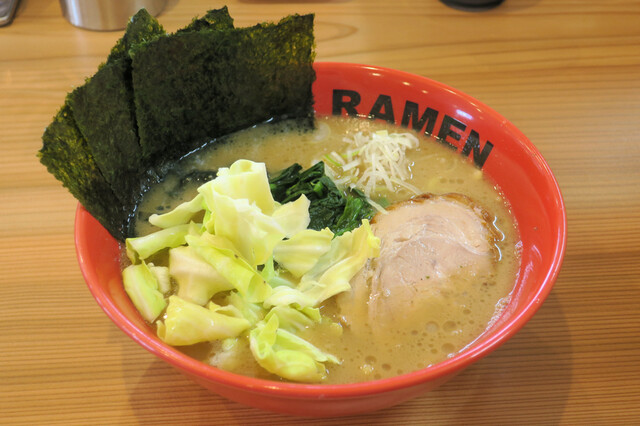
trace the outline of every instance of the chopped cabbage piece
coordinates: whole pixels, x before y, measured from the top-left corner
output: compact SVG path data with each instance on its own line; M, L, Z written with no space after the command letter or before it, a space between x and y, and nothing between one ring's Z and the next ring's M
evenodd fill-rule
M215 235L227 238L240 252L245 259L252 265L264 264L271 255L274 246L285 237L286 233L274 218L265 214L255 205L250 203L245 199L234 199L230 197L214 193L212 197L215 204L214 213Z
M332 242L330 250L320 258L314 267L306 274L302 278L299 286L300 290L315 298L317 304L336 294L350 289L350 281L363 266L369 258L379 256L380 241L372 232L369 221L365 219L360 227L335 238Z
M240 252L227 238L215 235L205 231L199 237L204 241L220 249L228 250L240 258L242 255Z
M293 275L298 278L308 272L317 262L319 258L329 251L334 234L328 227L320 231L310 230L310 229L299 232L287 240L283 240L276 245L273 252L274 260L280 265L289 271Z
M149 223L160 228L169 228L178 225L189 223L194 214L204 210L205 207L204 202L204 198L200 193L190 201L182 203L171 211L160 215L158 214L152 214L149 218Z
M267 323L273 315L278 315L279 327L292 333L298 332L312 325L321 321L321 316L319 308L314 308L306 307L299 310L291 306L276 306L270 310L264 319Z
M166 320L157 322L157 334L165 343L176 346L192 345L196 343L236 337L250 326L249 321L240 317L228 315L229 310L212 303L205 307L186 301L172 294L169 298L169 304L166 310Z
M127 255L131 262L135 264L140 259L145 259L165 248L172 248L186 244L185 236L189 233L192 228L189 224L184 224L168 228L140 237L126 239L126 249Z
M152 322L157 318L167 305L163 295L158 289L158 283L154 275L150 269L145 263L134 265L130 265L124 269L122 273L124 288L129 297L143 318L147 321Z
M264 265L260 273L264 280L273 288L284 286L292 288L296 286L297 282L292 281L293 277L285 271L279 268L275 268L273 257L270 257Z
M301 307L312 307L316 305L316 297L313 295L307 294L296 287L281 286L274 288L269 297L265 298L264 305L267 307L295 305Z
M270 190L265 164L246 160L237 160L228 168L220 168L217 174L217 178L202 185L197 191L204 194L209 209L215 212L216 210L211 203L211 199L207 197L213 193L227 196L234 199L244 199L248 200L249 204L253 204L265 214L270 215L274 212L276 205Z
M273 257L270 257L265 263L260 273L264 280L268 283L277 275L275 268Z
M272 373L289 380L303 382L321 382L326 376L326 369L323 362L329 362L338 364L341 362L334 356L324 352L305 340L279 327L279 319L277 315L272 315L268 321L259 323L250 333L250 348L259 365Z
M171 281L169 272L169 268L165 266L155 266L152 264L148 264L149 268L153 274L157 281L158 285L158 290L165 295L171 291Z
M379 256L380 240L373 235L368 220L363 220L360 227L335 238L331 242L330 250L318 259L314 267L301 277L299 284L294 288L275 288L270 296L265 300L265 304L272 306L282 306L292 304L296 304L301 307L314 307L323 301L341 292L350 290L350 281L353 277L364 265L368 258Z
M275 210L272 216L281 227L285 233L285 237L290 238L297 233L306 229L310 222L309 207L311 202L303 193L297 200L283 204Z
M194 249L196 253L212 266L249 302L262 302L271 294L271 288L254 268L231 250L227 248L217 247L208 242L205 238L189 235L186 238L188 245Z
M221 341L217 346L215 351L212 351L212 354L208 361L210 365L229 371L233 371L239 367L240 363L240 358L243 352L249 350L248 345L245 340L241 340L238 338L228 338Z
M178 285L178 290L177 295L183 299L204 306L216 293L228 290L235 288L232 284L210 264L197 254L195 248L188 246L181 246L169 250L169 270L170 274L176 281Z
M303 196L292 202L281 205L275 202L271 194L266 169L264 163L256 163L246 160L237 160L231 167L219 169L217 178L200 186L197 191L203 198L206 208L203 224L206 230L211 233L228 239L250 265L255 266L264 264L271 255L274 246L285 237L289 237L306 228L309 223L309 200Z
M253 326L258 322L264 318L266 311L260 304L256 303L251 303L247 301L238 293L234 291L228 295L226 300L228 304L234 306L242 316L250 322L251 326Z

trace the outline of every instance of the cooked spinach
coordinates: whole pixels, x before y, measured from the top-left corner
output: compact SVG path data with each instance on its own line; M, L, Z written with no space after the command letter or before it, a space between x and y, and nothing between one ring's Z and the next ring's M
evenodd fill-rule
M309 225L309 229L320 230L328 226L336 235L340 235L358 227L363 219L370 219L375 213L374 208L368 203L364 194L356 189L345 192L339 190L331 179L324 174L324 162L319 162L303 172L302 167L297 162L270 179L270 189L275 200L281 203L292 201L304 194L310 201L309 213L311 221Z

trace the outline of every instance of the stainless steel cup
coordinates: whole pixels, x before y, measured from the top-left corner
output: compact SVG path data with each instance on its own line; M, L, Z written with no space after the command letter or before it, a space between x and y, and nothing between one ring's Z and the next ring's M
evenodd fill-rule
M131 16L138 12L141 8L145 8L151 15L156 16L163 10L166 4L166 0L60 0L63 15L73 25L85 29L101 31L120 30L125 28Z

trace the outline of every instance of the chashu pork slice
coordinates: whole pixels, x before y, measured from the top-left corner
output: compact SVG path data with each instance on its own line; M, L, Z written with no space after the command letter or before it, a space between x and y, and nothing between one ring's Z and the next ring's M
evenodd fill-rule
M336 300L342 322L355 330L361 327L369 327L374 333L392 329L405 329L426 316L421 313L438 314L433 310L446 309L448 292L451 279L463 275L466 279L490 275L500 255L495 243L500 234L493 224L495 218L465 195L457 194L436 195L425 194L413 199L395 204L388 209L386 214L377 214L372 221L372 231L381 241L380 257L370 260L351 282L353 291L339 295Z

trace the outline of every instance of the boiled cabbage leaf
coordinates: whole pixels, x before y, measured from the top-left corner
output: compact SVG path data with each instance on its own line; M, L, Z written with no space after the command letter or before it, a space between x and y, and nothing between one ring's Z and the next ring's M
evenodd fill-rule
M318 261L322 256L330 250L334 234L327 228L320 231L308 229L297 233L290 238L280 242L274 247L273 256L276 262L296 277L299 278L310 270Z
M178 285L177 295L183 299L203 306L216 294L220 292L233 289L233 285L209 263L197 254L195 248L188 246L181 246L169 250L169 270L170 274L176 281Z
M272 216L281 227L285 233L285 237L290 238L299 232L307 229L310 222L309 209L310 203L306 196L303 193L297 200L283 204L276 209Z
M303 211L305 207L304 200L291 206L278 206L271 195L265 165L247 160L238 160L229 167L219 169L217 178L199 187L198 191L202 196L210 214L205 214L205 228L215 235L227 238L238 250L246 261L253 266L264 264L270 256L274 246L290 233L295 232L306 226L304 216L308 216L308 211ZM301 215L302 219L293 220L291 212ZM271 215L277 210L282 212L275 217Z
M204 193L207 198L207 204L212 211L216 210L208 197L213 193L225 195L234 199L244 199L248 200L249 204L255 204L265 215L270 215L274 212L276 205L269 189L269 183L265 164L248 160L237 160L229 168L219 168L216 179L210 181L201 186L198 190L200 193Z
M151 263L147 265L156 279L158 286L158 290L165 295L171 291L171 280L169 272L169 268L165 266L156 266Z
M350 281L365 264L368 258L379 256L380 239L373 235L368 220L363 220L362 225L354 230L334 238L331 242L329 250L321 256L313 267L301 277L299 284L295 288L279 287L274 289L272 293L264 302L271 306L280 306L295 304L301 307L314 307L325 300L341 292L350 290Z
M245 260L253 266L264 264L271 255L274 246L285 237L286 233L274 218L263 213L254 205L250 204L244 199L233 199L227 196L214 194L215 204L214 214L215 218L215 234L229 239L240 252Z
M266 311L261 304L248 302L239 293L234 291L227 296L226 301L228 304L234 306L242 316L249 321L252 327L264 318Z
M317 295L313 294L308 294L300 289L299 286L294 287L282 286L274 288L270 295L264 300L264 305L268 307L294 305L300 307L314 307L317 303Z
M145 263L134 265L130 265L125 268L122 273L124 288L127 294L140 314L146 321L153 322L165 308L167 304L162 293L158 290L158 282L155 276L150 269Z
M131 262L135 263L140 259L144 260L163 249L168 248L173 248L186 244L185 236L194 228L189 224L183 224L160 230L144 236L126 239L126 249L127 255Z
M262 302L271 294L271 288L257 271L243 259L228 248L217 247L209 242L204 238L187 234L186 239L189 246L193 248L198 255L211 265L249 302Z
M339 293L350 289L350 281L365 264L367 259L379 256L380 244L380 239L373 234L369 222L365 219L360 227L335 238L332 242L330 250L320 258L314 267L302 277L298 288L307 295L311 295L319 303Z
M323 362L329 362L338 364L341 362L334 356L324 352L305 340L279 327L279 319L277 315L272 315L268 321L259 323L250 333L250 348L258 364L270 372L289 380L303 382L319 382L326 378L326 369Z
M236 316L229 315L230 311L212 303L205 307L186 301L173 294L169 299L165 320L157 322L157 334L165 343L176 346L192 345L197 343L236 337L250 326L249 320Z
M260 274L267 283L274 289L281 286L292 288L296 287L297 281L288 271L276 267L272 256L267 261L263 266Z
M308 307L300 309L290 306L276 306L270 310L268 314L264 318L265 322L268 322L272 316L277 315L279 322L279 327L292 333L296 333L321 321L321 316L319 308L314 308Z
M149 223L160 228L169 228L175 226L189 223L194 214L204 210L204 197L199 194L190 201L182 203L171 211L160 215L158 214L152 214L149 218Z

